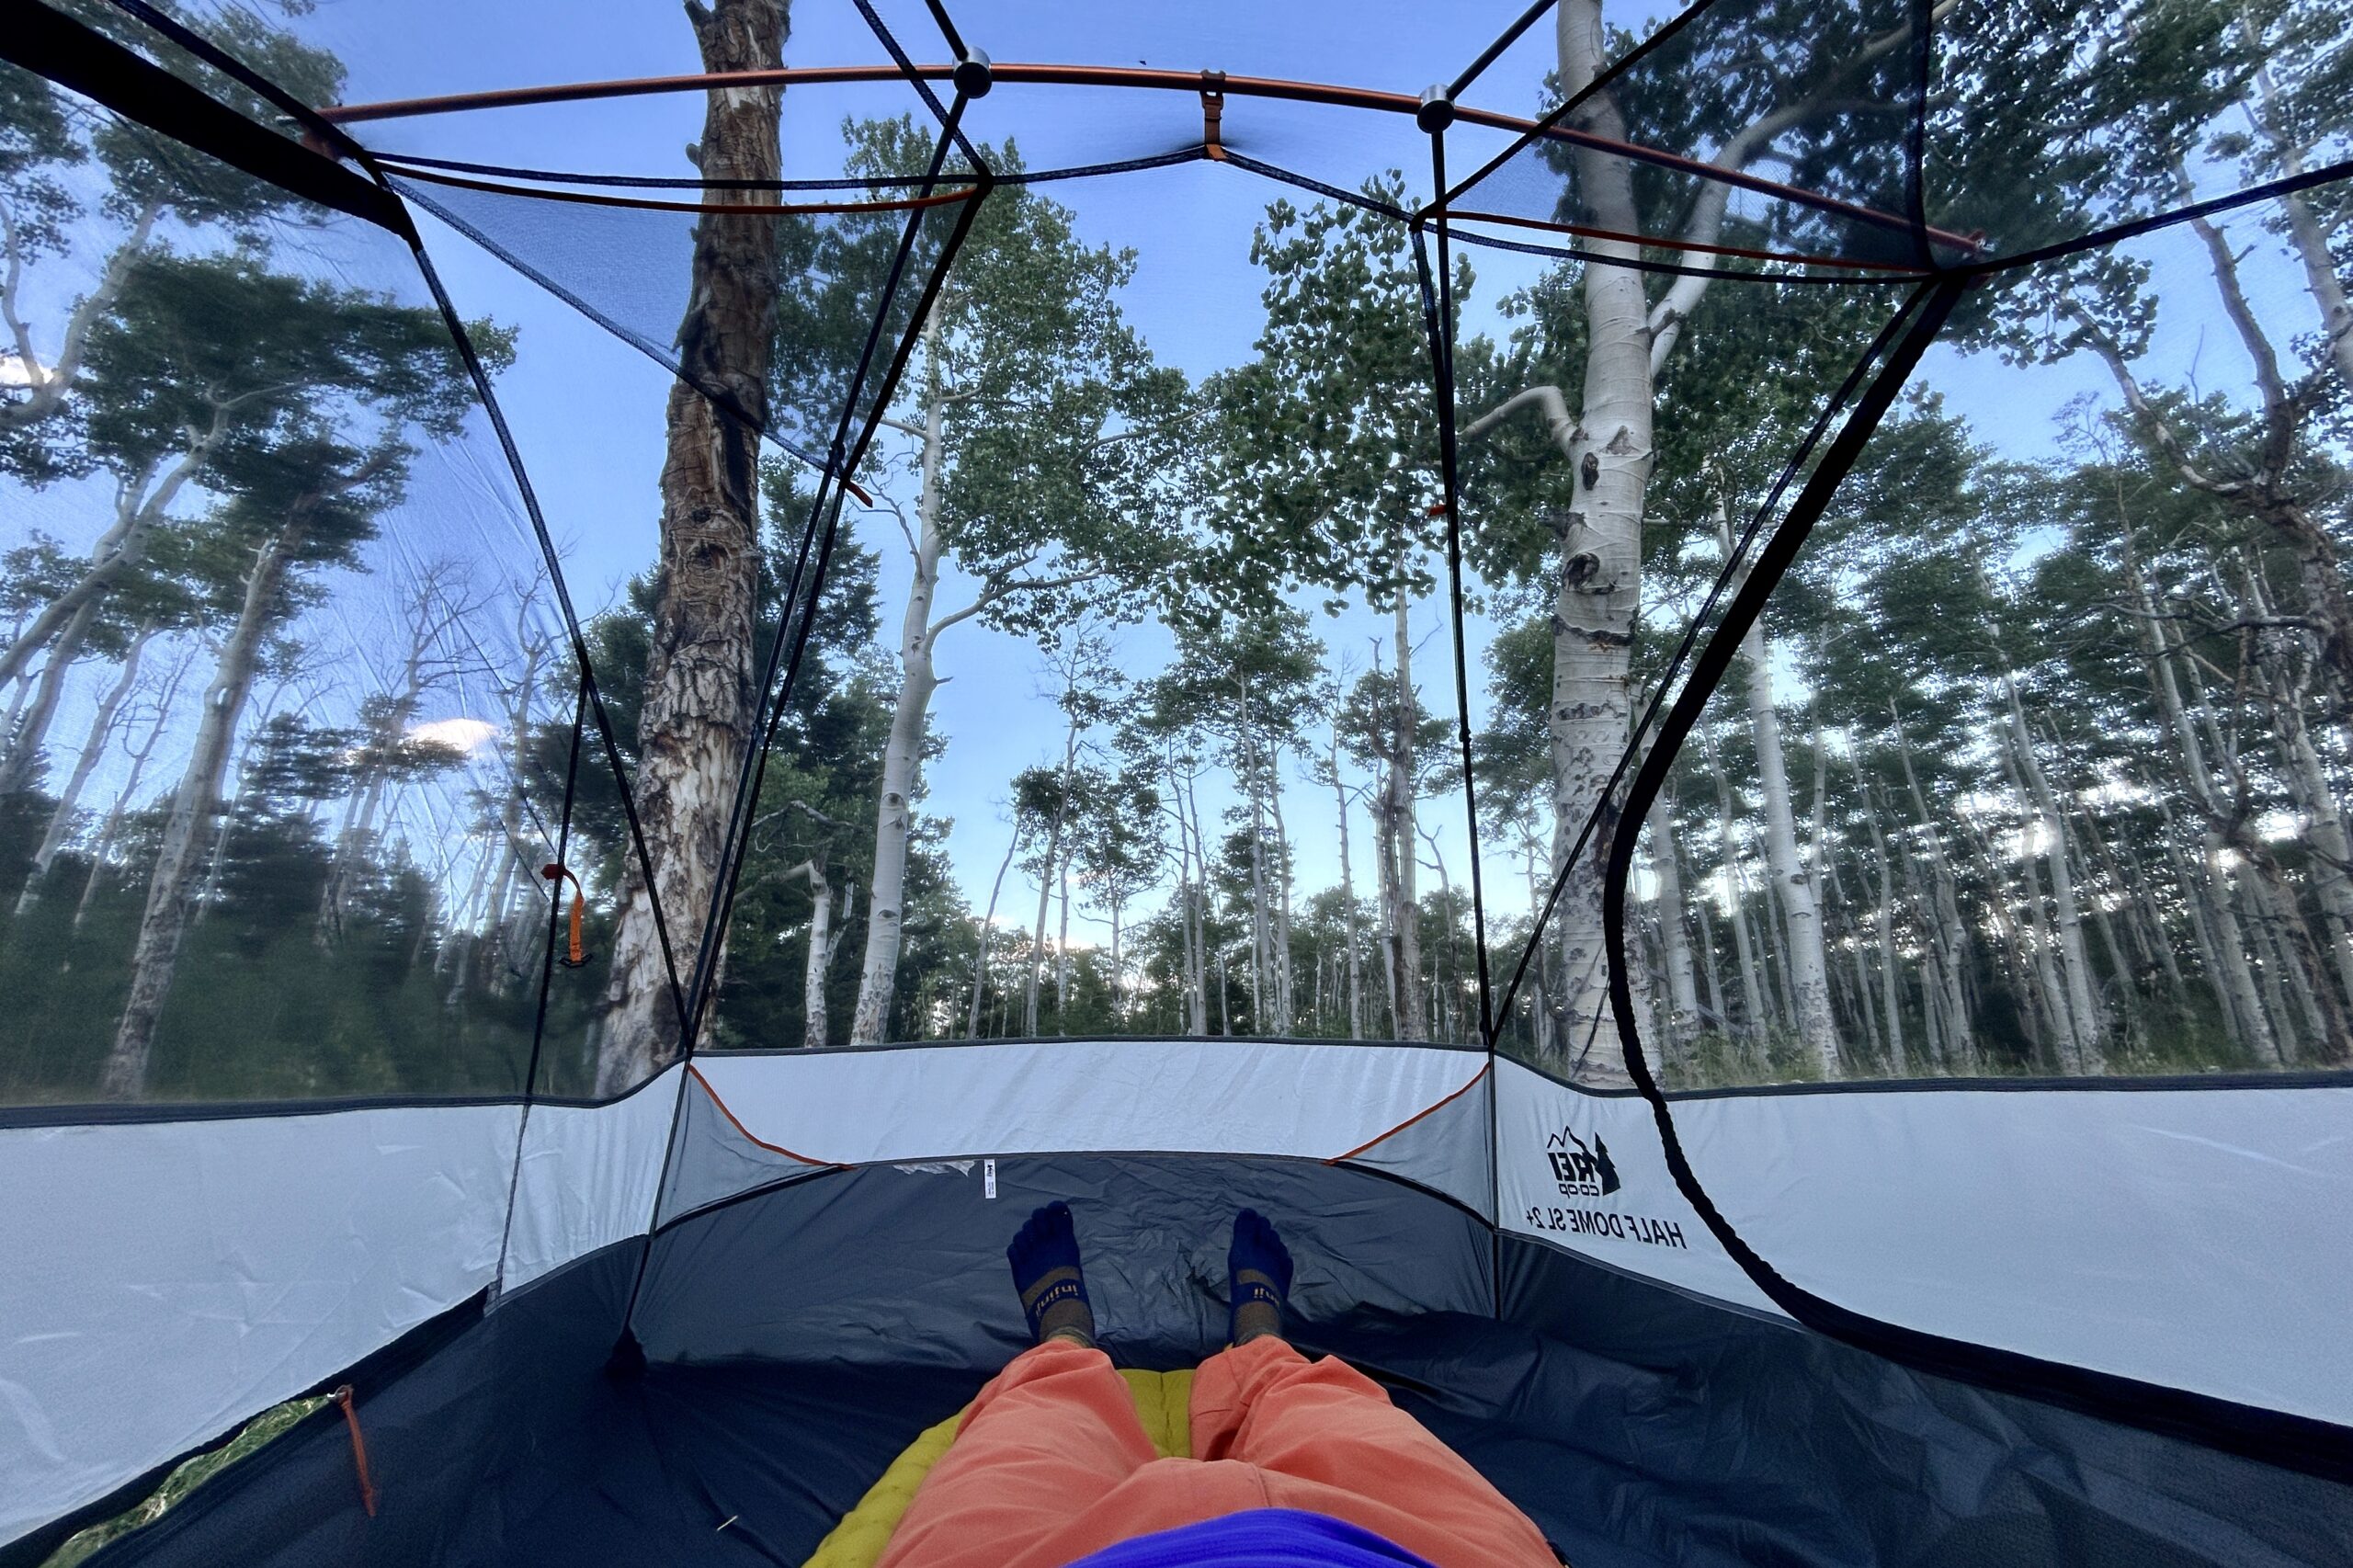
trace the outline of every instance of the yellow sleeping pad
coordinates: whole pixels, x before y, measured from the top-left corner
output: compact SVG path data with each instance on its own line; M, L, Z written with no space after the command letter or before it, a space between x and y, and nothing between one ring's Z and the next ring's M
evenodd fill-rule
M924 1478L952 1441L967 1412L961 1411L921 1432L889 1465L878 1480L820 1543L803 1568L870 1568L878 1562ZM1128 1384L1144 1430L1162 1457L1189 1457L1189 1396L1194 1374L1191 1369L1163 1372L1121 1369L1120 1374Z

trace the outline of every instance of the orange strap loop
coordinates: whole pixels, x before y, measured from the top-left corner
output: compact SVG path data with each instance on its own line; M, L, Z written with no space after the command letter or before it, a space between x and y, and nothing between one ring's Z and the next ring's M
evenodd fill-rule
M364 1439L357 1415L352 1385L347 1383L338 1387L332 1396L342 1411L349 1432L357 1475L366 1513L371 1519L378 1514L378 1494L371 1480Z
M1226 153L1222 135L1222 121L1225 97L1224 89L1226 78L1222 71L1204 70L1201 74L1200 97L1203 115L1203 153L1211 161L1225 161Z
M583 943L583 924L585 913L585 892L577 877L560 862L551 862L542 867L541 874L544 879L558 884L559 890L563 880L570 879L574 889L574 898L569 918L568 956L560 961L569 968L578 969L585 966L585 960Z

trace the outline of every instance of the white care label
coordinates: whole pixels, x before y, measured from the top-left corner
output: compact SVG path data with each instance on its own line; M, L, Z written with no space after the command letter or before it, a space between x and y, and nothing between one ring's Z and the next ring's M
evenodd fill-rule
M996 1162L993 1157L983 1160L983 1173L984 1199L992 1200L997 1197Z

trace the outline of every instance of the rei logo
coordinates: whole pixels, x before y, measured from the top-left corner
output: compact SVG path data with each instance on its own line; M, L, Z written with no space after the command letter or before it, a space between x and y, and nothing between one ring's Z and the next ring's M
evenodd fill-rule
M1589 1146L1570 1129L1566 1127L1548 1140L1547 1157L1563 1196L1597 1198L1618 1192L1621 1183L1605 1143L1597 1132Z

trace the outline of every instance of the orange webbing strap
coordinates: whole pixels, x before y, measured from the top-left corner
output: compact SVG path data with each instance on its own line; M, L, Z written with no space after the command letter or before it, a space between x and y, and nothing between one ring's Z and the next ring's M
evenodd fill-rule
M570 879L574 889L574 898L569 919L567 957L561 960L567 967L577 969L585 964L583 942L583 923L585 912L585 893L577 877L561 863L550 863L542 867L541 876L561 887L562 880Z
M1211 161L1225 161L1225 151L1222 136L1222 121L1224 100L1225 74L1222 71L1204 70L1201 74L1200 97L1203 114L1203 153Z
M370 1476L364 1439L357 1415L352 1384L345 1384L336 1389L332 1397L341 1409L347 1426L363 1506L369 1517L376 1517L378 1510L378 1495Z

